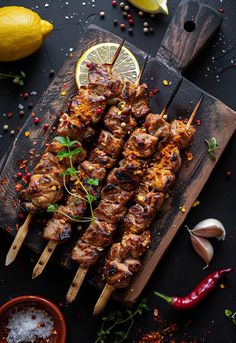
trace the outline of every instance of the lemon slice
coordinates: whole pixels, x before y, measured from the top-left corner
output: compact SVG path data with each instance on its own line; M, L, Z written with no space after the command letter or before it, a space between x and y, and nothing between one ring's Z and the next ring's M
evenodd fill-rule
M76 72L75 76L76 82L78 87L82 86L86 86L88 83L88 72L87 63L90 62L96 63L98 64L111 63L119 44L113 43L107 42L109 43L101 43L93 46L84 52L77 63L76 68ZM138 62L134 56L127 48L123 46L114 66L113 71L117 72L123 79L127 79L133 82L137 80L140 70Z
M129 2L138 8L146 12L153 13L163 13L167 15L168 15L168 13L167 0L129 0Z

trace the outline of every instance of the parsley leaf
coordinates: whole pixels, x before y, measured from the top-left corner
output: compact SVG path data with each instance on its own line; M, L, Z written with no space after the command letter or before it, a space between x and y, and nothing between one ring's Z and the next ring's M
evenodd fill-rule
M90 185L98 186L99 182L99 180L97 179L91 178L89 178L85 181Z
M47 209L47 212L52 213L58 210L59 206L58 204L51 204L53 205L49 205Z
M207 145L208 150L207 150L209 155L212 160L216 160L215 151L219 146L219 145L215 137L212 137L210 141L209 142L206 138L205 141L205 142Z

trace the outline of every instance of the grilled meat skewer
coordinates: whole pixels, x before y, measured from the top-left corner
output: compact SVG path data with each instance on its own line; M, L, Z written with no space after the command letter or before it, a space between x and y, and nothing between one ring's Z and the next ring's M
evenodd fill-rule
M114 243L110 249L107 260L106 258L103 272L107 282L98 301L95 306L94 313L96 315L102 312L107 302L113 291L117 288L124 288L128 286L132 277L139 269L141 265L140 257L149 247L151 243L151 233L147 229L162 205L165 198L174 183L175 177L175 173L180 169L181 163L180 151L189 145L196 130L191 126L191 122L199 108L202 100L201 98L194 110L193 114L186 126L182 121L175 120L171 123L170 130L170 139L165 143L160 152L156 154L150 167L146 172L136 194L134 203L129 209L123 221L123 234L120 243Z
M76 131L76 140L80 139L83 132L87 138L89 132L94 131L88 129L89 123L97 122L97 118L101 117L103 111L100 107L104 105L104 100L116 97L120 94L123 84L118 75L112 73L112 68L123 45L124 41L119 47L111 65L98 66L90 63L89 77L90 79L89 85L87 88L87 95L85 87L81 87L79 94L79 96L75 96L72 101L69 116L67 114L62 118L57 131L62 135L70 137L74 137ZM32 218L33 212L37 207L31 202L28 208L30 212L27 217L24 224L20 227L7 255L5 264L8 265L13 262L28 232L30 222ZM46 204L50 201L58 201L61 197L63 195L60 187L57 183L52 185L50 194L46 197L41 197L40 206L46 208ZM40 181L45 182L40 175L37 179L34 175L32 183L29 186L28 191L26 190L24 194L28 200L31 194L39 193L40 197L42 195L38 189ZM49 182L55 180L55 173L50 177ZM95 108L95 104L98 100L99 104L99 111ZM107 87L106 97L104 97L104 92L106 85ZM88 111L88 105L90 100L91 106L90 111ZM94 92L95 84L100 85ZM55 192L57 196L51 192Z

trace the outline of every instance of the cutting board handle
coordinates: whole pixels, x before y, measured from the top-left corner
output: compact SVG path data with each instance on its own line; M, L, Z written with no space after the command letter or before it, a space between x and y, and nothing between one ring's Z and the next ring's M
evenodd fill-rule
M179 6L166 32L160 48L157 54L158 57L169 66L180 72L184 71L189 66L216 31L222 22L222 16L212 8L208 6L195 1L188 1Z

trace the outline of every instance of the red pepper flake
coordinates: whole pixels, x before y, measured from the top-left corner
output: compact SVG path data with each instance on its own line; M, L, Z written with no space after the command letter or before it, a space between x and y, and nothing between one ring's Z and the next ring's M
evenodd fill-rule
M8 112L7 114L7 118L11 118L13 115L13 113L12 112Z
M192 153L186 151L185 154L187 158L188 161L192 161L193 160L193 156Z
M196 119L195 122L196 125L199 126L201 125L201 120L200 119Z
M2 185L6 185L7 183L7 179L6 178L2 178L0 181L1 186Z
M18 214L18 218L21 222L23 220L24 216L23 212L21 212Z
M183 121L184 124L187 124L189 119L187 118L186 117Z
M32 155L36 154L35 153L35 150L37 149L33 148L29 150L29 154Z
M28 168L27 166L28 160L24 159L24 160L18 162L19 164L19 168L20 170L24 169L25 173L27 172Z
M16 192L20 192L18 191L22 190L23 186L21 185L23 184L17 183L15 187Z
M8 227L6 227L5 231L9 233L11 232L11 229L9 225Z
M220 7L218 11L221 13L224 13L224 8L222 7Z

